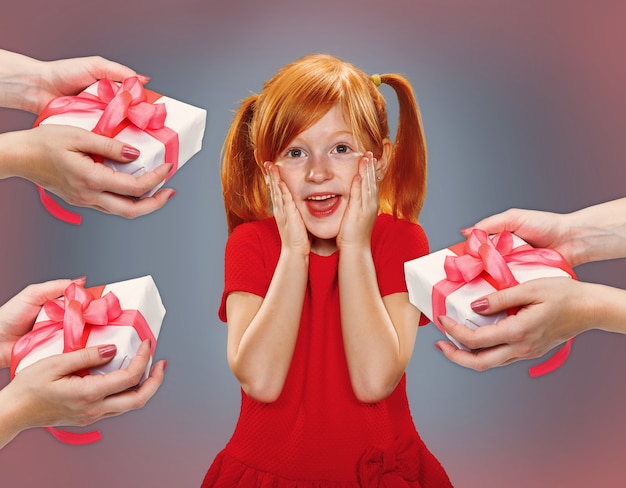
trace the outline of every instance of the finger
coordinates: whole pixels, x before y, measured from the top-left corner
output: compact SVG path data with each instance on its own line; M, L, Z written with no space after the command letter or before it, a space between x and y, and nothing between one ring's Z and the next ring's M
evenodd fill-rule
M82 277L75 280L63 279L53 280L41 283L33 284L29 285L21 292L28 302L41 307L46 301L62 296L66 288L73 282L83 286L86 278Z
M101 79L105 78L114 81L122 81L126 78L137 75L135 71L128 67L119 63L97 56L89 58L91 66L90 72L95 79Z
M94 346L67 353L54 355L39 361L45 361L49 363L48 367L59 378L72 374L84 369L100 366L109 362L115 355L117 347L113 344L103 344L105 345Z
M514 232L519 228L518 217L518 213L517 209L510 209L504 212L487 217L476 223L473 227L481 229L490 234L506 231Z
M92 387L98 390L102 397L109 396L121 392L138 385L148 366L151 356L150 340L145 340L139 347L135 356L131 361L127 368L113 371L103 375L85 377L93 384Z
M498 313L513 308L524 306L535 303L536 299L533 290L533 284L529 281L513 287L504 289L479 298L475 300L471 303L472 310L483 315L488 315Z
M93 177L96 181L92 182L91 190L114 193L120 195L136 197L140 197L153 188L165 180L172 168L172 164L168 163L164 163L153 170L138 177L133 176L129 174L113 170L105 166L101 166L97 173Z
M165 188L160 190L151 197L137 199L105 192L97 195L94 207L104 212L121 216L128 219L132 219L155 211L164 206L176 193L173 189Z
M78 128L73 128L77 131L80 129L81 133L77 135L76 150L88 154L98 155L111 160L124 163L135 160L140 156L140 151L136 148L121 141Z
M504 365L514 361L511 357L508 346L499 346L475 352L465 351L457 348L451 343L444 341L438 341L435 345L444 355L447 359L461 366L479 371L484 371L491 368Z
M109 396L102 401L102 409L106 412L105 417L117 415L130 410L135 410L143 407L156 392L163 382L167 361L161 360L152 366L149 377L136 389L129 390Z
M446 332L460 343L473 350L487 348L509 343L508 330L504 321L496 324L482 326L476 329L472 329L462 324L458 323L446 316L440 316L439 319Z
M280 175L278 169L274 164L270 162L266 162L266 170L268 171L270 188L272 198L272 202L274 207L274 212L280 215L284 215L284 208L283 193L284 193L279 184L280 180Z

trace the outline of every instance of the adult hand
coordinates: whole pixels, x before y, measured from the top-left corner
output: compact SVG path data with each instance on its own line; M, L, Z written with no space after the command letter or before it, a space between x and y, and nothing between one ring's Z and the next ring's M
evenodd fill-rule
M510 209L504 212L485 218L474 225L461 231L467 237L473 228L479 228L490 234L506 231L514 233L536 248L551 248L559 252L568 262L572 266L579 263L572 263L574 252L569 236L566 215L548 212L519 209Z
M515 361L539 357L558 345L586 330L594 328L624 333L626 328L626 291L602 285L582 282L562 277L553 277L533 280L491 294L472 303L473 310L486 316L517 307L521 307L517 313L503 319L496 324L483 326L473 330L446 317L440 317L441 323L450 335L474 351L470 352L458 349L451 343L442 341L435 343L448 359L463 366L481 371L492 367L505 365Z
M4 134L0 134L0 164L0 176L21 176L56 194L70 204L85 207L89 207L105 212L132 218L152 212L162 207L176 192L172 189L160 189L152 197L136 199L166 179L172 164L164 164L150 172L138 177L115 171L104 165L93 161L89 154L95 154L120 162L130 162L138 157L139 151L116 140L97 135L80 128L58 125L43 125L33 129Z
M46 301L60 297L73 280L60 279L42 283L29 285L0 307L0 367L9 367L11 353L14 343L26 333L30 331L41 308ZM73 281L81 286L85 284L85 277Z
M133 70L121 64L97 56L58 60L46 62L0 49L0 106L26 110L38 115L50 100L59 96L75 95L87 87L100 79L105 78L115 81L121 81L125 78L137 75L142 83L147 83L149 78L138 74Z
M0 393L0 448L22 430L33 427L69 425L84 426L106 417L118 415L127 411L142 408L158 389L163 380L166 363L163 359L152 366L149 377L137 388L133 389L140 381L150 358L150 345L147 339L141 345L127 369L115 371L104 375L75 376L73 372L102 365L110 361L117 351L114 345L96 346L64 354L55 355L41 360L21 370L11 382Z

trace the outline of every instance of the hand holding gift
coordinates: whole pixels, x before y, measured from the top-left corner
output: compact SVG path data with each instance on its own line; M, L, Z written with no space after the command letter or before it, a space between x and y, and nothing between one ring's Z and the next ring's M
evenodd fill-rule
M487 325L473 331L446 317L441 317L441 322L448 334L464 344L480 350L472 353L455 348L452 344L444 342L436 343L446 357L457 364L478 370L484 370L516 361L541 356L557 344L582 332L593 328L626 334L626 291L605 285L551 278L532 281L478 298L471 306L477 313L489 315L514 307L522 307L516 315L507 317L496 325ZM626 257L626 197L565 214L517 209L513 209L484 219L474 226L490 233L511 230L535 246L546 246L559 251L572 266L593 261ZM472 229L466 229L463 233L468 234Z
M163 159L151 169L140 164L126 170L127 174L119 167L135 160L148 149L123 139L111 139L115 134L93 133L81 123L76 124L67 118L61 127L43 127L0 134L0 178L15 176L26 178L38 185L46 206L60 218L75 224L80 223L80 217L64 210L40 188L45 188L72 204L132 218L149 213L163 206L176 193L171 189L157 190L174 171L175 162ZM40 113L52 99L76 94L101 79L120 81L134 76L143 86L149 79L120 64L98 57L81 58L44 62L0 49L0 106ZM198 130L204 131L205 110L190 107L195 110L193 117ZM109 160L114 169L95 163L92 154L98 160ZM178 166L191 156L180 150Z
M131 366L137 351L147 343L151 346L150 357L154 354L156 341L165 312L152 277L147 276L103 286L85 289L78 283L73 282L64 290L62 298L46 300L31 331L25 334L14 343L11 354L11 377L18 377L32 365L47 357L78 350L88 346L107 344L115 345L115 354L107 363L76 373L80 376L110 373L114 372L118 378L123 377L119 371ZM92 442L99 439L99 433L73 434L51 429L52 434L61 440L72 443ZM149 376L145 366L139 379Z
M42 359L23 369L11 383L0 391L0 448L21 431L28 428L52 425L86 425L102 418L142 407L154 394L162 382L166 363L162 360L152 366L149 377L136 389L128 390L139 383L151 359L150 343L144 341L127 368L103 375L76 376L75 371L101 367L113 359L117 352L116 345L106 343L64 354L58 354ZM16 342L30 330L41 307L45 302L61 294L72 282L68 280L58 280L35 285L30 285L0 308L0 368L9 365L11 350ZM84 285L84 278L73 281L78 285Z
M550 249L535 249L508 231L489 237L485 231L475 229L470 234L467 241L406 263L405 270L410 301L437 325L455 344L458 348L467 350L475 343L463 344L447 333L443 325L446 315L469 329L474 329L501 321L510 314L514 314L517 310L508 308L487 316L478 314L472 307L475 300L495 290L507 289L522 283L546 277L560 277L568 280L575 275L567 263L559 253ZM571 343L571 342L547 363L531 368L531 376L544 374L558 367L567 357Z

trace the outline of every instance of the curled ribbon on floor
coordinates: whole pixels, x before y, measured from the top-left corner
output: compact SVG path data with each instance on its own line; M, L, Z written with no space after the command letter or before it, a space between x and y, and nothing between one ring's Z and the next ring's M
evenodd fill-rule
M133 326L142 342L150 338L152 346L151 355L155 354L156 340L152 331L142 314L137 310L122 310L118 298L111 291L100 298L104 286L86 289L72 282L66 289L62 298L49 300L43 305L49 320L36 323L32 330L20 338L13 347L9 374L13 378L18 365L34 349L56 336L58 331L63 330L63 353L69 352L85 348L92 326ZM68 432L50 427L46 427L55 438L69 444L83 444L95 442L101 438L100 431L81 433ZM87 370L76 373L81 376L89 374Z
M449 248L457 256L446 256L444 266L447 277L433 286L432 299L433 320L440 329L444 330L437 317L446 314L446 297L466 284L479 277L485 280L498 291L519 284L508 267L508 263L533 264L559 268L576 280L576 275L561 254L554 250L543 248L538 249L526 244L513 248L513 233L504 232L490 236L483 230L473 229L467 240ZM558 368L568 357L573 339L569 339L555 355L542 364L530 368L530 376L534 377L546 374ZM510 310L509 314L516 313L517 310Z
M162 95L144 88L137 77L128 77L120 84L107 79L102 79L97 82L97 96L83 91L78 96L63 96L51 100L38 117L34 125L36 127L50 116L68 113L85 113L103 111L92 132L108 137L114 137L131 124L165 145L165 161L174 165L166 179L170 178L178 168L179 144L178 133L165 126L166 108L163 103L154 103ZM48 195L42 187L38 186L41 202L50 213L59 219L78 226L81 221L80 215L67 211ZM92 156L94 161L102 163L103 159L99 156Z

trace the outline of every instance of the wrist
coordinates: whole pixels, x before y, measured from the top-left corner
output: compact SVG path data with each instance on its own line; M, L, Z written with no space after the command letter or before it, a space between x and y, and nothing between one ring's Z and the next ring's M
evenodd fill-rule
M15 53L4 51L0 51L0 106L10 108L28 111L34 113L38 113L39 103L38 103L43 83L43 74L45 63L35 59Z

